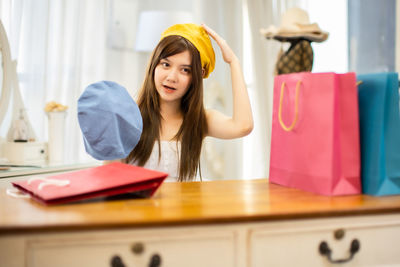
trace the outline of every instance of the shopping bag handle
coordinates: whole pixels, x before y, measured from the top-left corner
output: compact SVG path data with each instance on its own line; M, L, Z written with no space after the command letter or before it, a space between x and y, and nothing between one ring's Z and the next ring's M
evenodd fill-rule
M289 127L285 125L282 119L282 106L283 102L284 90L286 84L284 81L281 86L280 100L279 107L279 111L278 115L280 124L282 128L286 131L292 131L297 122L298 118L298 107L299 97L299 93L301 82L302 81L298 81L296 85L295 105L295 114L294 119L292 123Z

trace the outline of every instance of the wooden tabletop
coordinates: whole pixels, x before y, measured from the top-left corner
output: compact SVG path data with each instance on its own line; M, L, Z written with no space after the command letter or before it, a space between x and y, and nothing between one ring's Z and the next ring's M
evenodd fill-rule
M31 232L60 230L101 229L133 227L160 226L238 222L266 221L288 219L315 218L337 216L372 214L400 213L400 196L377 197L362 195L327 197L268 183L264 178L259 180L230 180L203 182L173 183L164 183L152 198L146 199L130 199L107 201L88 202L54 206L45 206L30 199L19 199L7 195L5 185L0 185L0 235L12 232ZM8 182L6 187L11 187Z

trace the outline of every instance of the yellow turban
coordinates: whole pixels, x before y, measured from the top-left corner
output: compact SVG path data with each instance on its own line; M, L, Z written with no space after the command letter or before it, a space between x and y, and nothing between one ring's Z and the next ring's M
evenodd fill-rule
M205 71L204 78L207 78L214 69L215 65L215 56L211 41L207 33L201 26L194 24L177 24L172 26L163 32L161 36L161 39L168 36L174 35L178 35L183 37L192 43L196 47L200 54L202 67L203 67Z

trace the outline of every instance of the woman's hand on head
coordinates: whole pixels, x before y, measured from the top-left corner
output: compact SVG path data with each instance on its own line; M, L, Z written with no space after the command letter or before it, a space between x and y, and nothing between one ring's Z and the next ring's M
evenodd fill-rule
M214 31L203 23L202 26L205 30L218 44L221 50L224 61L230 64L232 84L233 102L233 113L231 117L214 110L206 110L207 121L208 125L208 135L219 138L228 139L242 137L249 134L253 128L253 120L250 102L245 81L243 75L238 59L232 50L223 38L221 37Z
M224 39L213 30L211 28L204 24L201 24L201 25L204 29L217 43L221 50L224 61L229 64L236 60L238 60L235 54Z

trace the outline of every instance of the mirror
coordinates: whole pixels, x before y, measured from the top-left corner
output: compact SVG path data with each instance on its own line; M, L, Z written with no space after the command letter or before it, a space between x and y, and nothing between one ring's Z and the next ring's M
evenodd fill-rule
M1 130L9 129L7 135L2 137L0 141L0 164L13 165L17 164L20 165L33 164L27 161L25 157L26 151L34 149L33 145L38 145L33 142L36 138L30 123L27 119L25 108L19 86L16 67L17 65L17 61L11 59L10 45L7 36L5 29L1 20L0 21L0 58L1 62L0 75L1 84L0 93L0 124L3 129ZM11 124L5 122L5 120L9 110L10 112Z
M2 124L8 109L10 101L11 91L10 68L12 63L11 58L10 49L8 39L5 30L1 21L0 22L0 51L1 67L0 72L1 82L0 109L0 125Z

